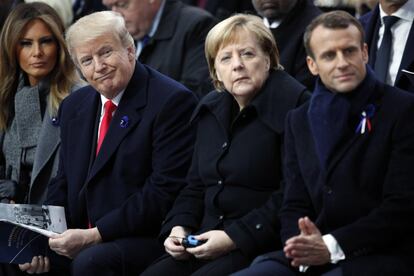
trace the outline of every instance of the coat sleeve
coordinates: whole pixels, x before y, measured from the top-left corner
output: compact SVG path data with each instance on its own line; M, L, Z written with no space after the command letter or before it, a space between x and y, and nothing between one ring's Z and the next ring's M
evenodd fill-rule
M163 239L168 235L174 226L183 226L195 230L199 228L204 212L204 201L205 187L199 175L198 152L198 138L196 142L191 166L187 178L187 185L180 193L176 200L172 209L168 214L165 220L161 231L160 238Z
M285 142L284 169L284 174L285 182L283 203L279 214L281 225L281 237L283 244L291 237L299 234L298 221L300 217L308 216L312 221L317 216L315 216L311 202L311 198L306 187L302 174L300 170L298 157L296 151L293 121L294 113L290 112L287 117L286 123Z
M223 229L241 251L248 256L253 257L265 252L276 250L281 248L280 235L279 236L280 224L277 215L280 207L282 195L280 191L275 191L270 197L268 201L260 208L254 209L241 218L232 222L229 226Z
M57 172L55 177L51 179L48 185L47 194L45 202L46 205L64 206L68 206L68 191L66 178L65 174L64 163L65 158L63 150L59 150L59 157L58 155L59 160ZM58 118L61 118L62 111L64 104L64 100L60 106L59 111ZM71 216L69 215L69 211L67 207L65 208L66 216L67 220L69 220ZM69 221L67 221L69 228L72 223ZM61 131L60 139L64 139ZM62 128L61 124L59 127Z

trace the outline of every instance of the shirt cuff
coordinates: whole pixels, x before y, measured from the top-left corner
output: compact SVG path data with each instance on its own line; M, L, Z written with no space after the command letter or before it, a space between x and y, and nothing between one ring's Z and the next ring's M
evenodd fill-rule
M330 234L323 235L323 240L328 249L330 253L330 255L331 263L334 264L338 263L340 261L345 259L345 255L343 251L334 237Z
M310 266L300 265L299 268L299 272L304 273L306 272L309 267Z

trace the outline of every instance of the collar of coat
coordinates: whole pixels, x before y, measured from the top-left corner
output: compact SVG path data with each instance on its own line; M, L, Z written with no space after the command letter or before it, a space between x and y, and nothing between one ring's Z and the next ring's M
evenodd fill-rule
M278 133L283 133L284 127L284 121L288 111L294 108L298 105L299 99L306 90L304 86L295 80L285 72L281 70L272 70L262 89L244 109L254 109L261 120L274 131ZM190 121L192 123L198 118L204 114L204 112L209 111L221 122L229 116L234 100L233 96L227 91L220 92L216 91L212 91L204 97L194 111Z

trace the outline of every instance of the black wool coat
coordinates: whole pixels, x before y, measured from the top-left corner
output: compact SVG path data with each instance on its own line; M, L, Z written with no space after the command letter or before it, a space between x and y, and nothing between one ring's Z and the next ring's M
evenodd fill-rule
M374 80L374 93L359 112L350 115L348 128L344 130L342 138L334 153L329 157L326 171L320 167L317 151L309 122L308 111L308 103L288 114L285 141L285 188L284 199L280 214L282 227L281 234L283 242L299 233L298 218L307 216L315 223L323 235L330 234L334 236L347 258L339 264L344 268L344 275L412 275L405 270L413 260L412 251L414 244L412 219L414 215L414 97L409 93ZM360 120L360 114L369 103L375 105L375 112L371 119L371 130L362 134L356 130ZM359 90L351 93L363 93L368 91Z
M226 232L240 250L248 256L253 256L280 247L279 228L277 213L281 203L281 196L280 192L282 176L281 167L284 121L287 113L309 97L306 88L283 71L278 70L271 73L263 88L247 107L236 115L232 116L234 108L239 109L231 93L213 91L203 98L193 115L193 123L197 122L197 135L192 164L187 179L187 187L181 191L163 225L161 237L168 235L173 227L178 225L188 227L196 233L200 233L215 229L221 229Z

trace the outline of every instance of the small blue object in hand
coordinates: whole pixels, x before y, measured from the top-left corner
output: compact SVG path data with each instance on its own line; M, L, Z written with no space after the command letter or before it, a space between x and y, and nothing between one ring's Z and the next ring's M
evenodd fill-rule
M198 240L193 237L195 236L190 235L183 238L182 243L182 244L185 248L189 248L196 247L205 243L207 241L203 240Z

